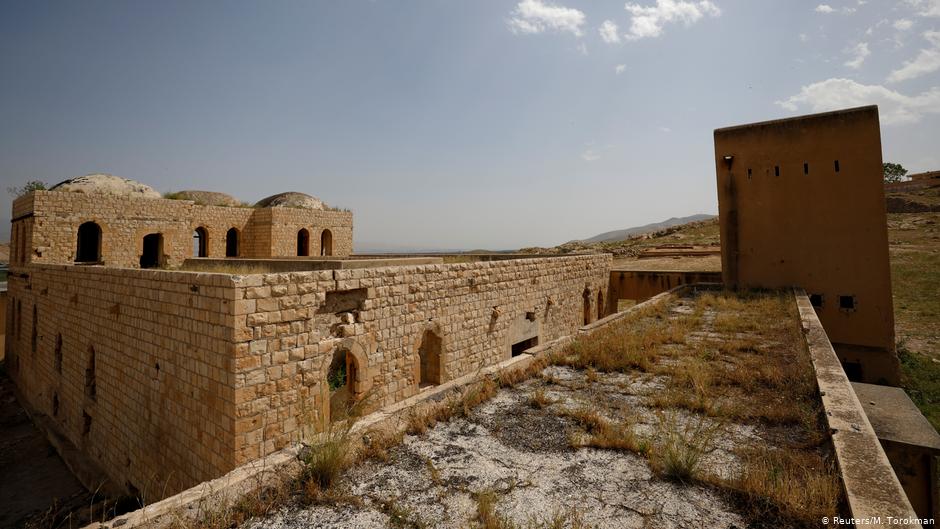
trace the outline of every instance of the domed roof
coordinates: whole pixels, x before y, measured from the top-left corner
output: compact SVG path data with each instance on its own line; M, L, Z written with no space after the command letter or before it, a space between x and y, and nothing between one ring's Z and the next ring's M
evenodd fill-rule
M169 194L166 198L171 198L179 200L190 200L200 205L219 206L239 206L240 202L232 196L225 193L208 191L190 190L185 190Z
M315 197L303 193L295 192L285 192L262 199L255 204L256 207L289 207L307 209L323 210L327 207L322 201Z
M108 174L91 174L83 176L75 177L61 182L50 188L50 191L59 191L92 194L101 194L137 198L161 198L161 194L149 186L133 180Z

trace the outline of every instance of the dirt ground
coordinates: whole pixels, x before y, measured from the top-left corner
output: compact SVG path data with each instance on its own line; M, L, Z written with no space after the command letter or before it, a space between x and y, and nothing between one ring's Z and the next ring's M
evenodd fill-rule
M758 396L743 386L720 380L724 367L701 379L681 367L731 339L740 341L742 349L730 356L759 362L762 354L775 355L794 344L782 340L780 329L798 324L787 310L773 321L770 333L753 325L758 318L736 321L754 305L781 311L778 300L729 301L719 297L700 303L692 299L674 298L669 306L623 325L646 334L650 363L644 368L599 370L578 368L566 361L544 368L536 377L504 389L465 417L438 424L421 435L406 435L402 443L391 450L387 461L368 460L348 470L334 487L333 500L316 505L290 504L261 519L244 524L243 529L271 529L363 527L508 528L574 527L635 528L680 528L807 527L803 521L784 514L763 526L752 505L730 491L737 476L746 474L747 454L801 454L820 463L830 458L828 444L811 441L812 436L826 437L812 422L816 412L807 410L809 420L785 419L776 422L746 403ZM836 482L830 466L767 469L790 491L796 482L824 483L831 488L826 508L836 512ZM684 457L700 457L693 477L679 478L663 469L650 454L660 455L677 447ZM664 403L662 397L674 390L698 392L702 399L693 402L680 398ZM679 339L656 336L674 325L692 325ZM617 448L598 441L605 430L616 431ZM804 499L778 497L770 501L794 501L789 508ZM497 523L483 523L483 512ZM794 379L779 380L779 384L794 385ZM696 390L685 386L692 375ZM781 398L793 398L775 389Z
M45 437L33 424L14 396L12 383L4 372L0 372L0 527L7 528L32 526L46 527L54 512L74 506L87 505L91 496L71 473Z

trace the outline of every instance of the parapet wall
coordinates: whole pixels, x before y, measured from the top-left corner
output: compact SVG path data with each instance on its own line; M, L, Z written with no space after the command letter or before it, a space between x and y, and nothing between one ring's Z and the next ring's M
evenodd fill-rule
M33 264L17 268L11 275L7 343L7 366L29 408L48 417L62 435L104 470L114 483L158 499L209 479L323 429L334 419L327 373L336 352L346 352L356 369L349 382L352 399L365 399L368 409L391 404L419 393L419 346L430 341L440 345L437 385L510 358L514 345L530 346L574 333L582 324L606 313L596 300L606 294L611 256L598 255L443 265L421 265L244 275Z

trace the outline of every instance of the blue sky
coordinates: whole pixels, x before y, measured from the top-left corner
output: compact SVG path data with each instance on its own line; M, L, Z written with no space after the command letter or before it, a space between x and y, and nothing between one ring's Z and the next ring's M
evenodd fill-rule
M223 190L249 202L286 189L305 192L355 212L355 238L360 247L399 246L414 248L509 248L557 243L669 217L717 212L712 137L716 127L871 103L881 106L884 157L918 171L940 168L940 0L829 0L825 3L785 0L485 1L349 1L335 2L6 1L0 5L0 178L4 188L36 178L50 183L97 171L138 179L162 192L183 189ZM9 237L10 197L0 200L0 241Z

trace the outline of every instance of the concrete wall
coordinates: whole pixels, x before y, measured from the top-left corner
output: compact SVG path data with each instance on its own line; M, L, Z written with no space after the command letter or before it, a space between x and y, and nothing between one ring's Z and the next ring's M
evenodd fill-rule
M9 286L14 315L7 318L7 367L28 407L44 415L76 447L104 470L117 485L132 487L153 499L185 489L326 427L331 417L327 370L335 351L347 351L358 368L352 389L354 399L366 397L369 408L395 403L418 393L418 348L429 332L441 340L441 383L510 357L512 344L534 337L541 343L576 332L583 322L584 291L590 301L607 288L610 255L490 262L242 275L39 264L12 267ZM86 387L91 371L96 384L93 398ZM598 313L596 304L589 304L590 320Z
M778 287L797 285L823 301L816 311L837 351L847 346L843 361L859 362L862 381L898 381L898 365L894 350L894 325L889 263L878 107L862 108L721 129L714 131L724 283L734 287ZM841 307L841 296L854 305L850 308Z
M320 234L327 228L332 232L334 256L350 255L352 247L352 212L326 211L291 208L254 208L205 206L184 200L109 197L71 192L36 191L14 201L11 249L13 263L69 263L75 261L78 227L86 221L95 221L102 230L101 257L105 265L123 267L139 267L144 235L160 232L163 236L163 251L166 266L179 266L187 258L193 257L193 231L202 226L208 233L208 257L224 257L226 253L226 234L231 227L239 232L239 256L247 257L297 256L296 237L300 228L311 231L311 249L319 253Z
M721 282L721 272L683 271L639 271L611 270L609 279L610 291L608 307L610 312L614 312L617 306L617 301L623 299L642 302L660 293L665 292L680 285L699 283L716 283Z

